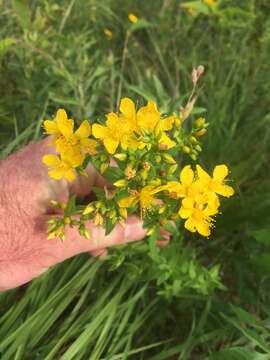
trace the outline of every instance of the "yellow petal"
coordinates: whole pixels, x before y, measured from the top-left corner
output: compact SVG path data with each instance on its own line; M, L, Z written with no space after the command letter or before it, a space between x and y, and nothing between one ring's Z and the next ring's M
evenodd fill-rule
M54 135L60 135L60 132L55 121L47 120L46 119L43 123L44 128L47 134Z
M61 164L61 160L55 155L49 154L42 156L42 162L48 166L51 167L55 167L60 165Z
M64 153L61 154L61 157L64 162L65 162L67 167L77 167L81 165L82 165L84 158L79 149L79 147L73 147L68 151Z
M136 113L135 106L134 102L131 99L127 98L123 98L120 103L120 110L123 115L128 118L132 118L135 117Z
M55 120L60 131L63 135L64 137L68 138L72 136L73 132L74 123L73 120L67 118L67 115L64 109L59 109L57 112Z
M231 186L219 184L216 184L215 188L214 186L214 190L216 193L225 197L230 197L234 194L234 190Z
M191 185L194 179L194 174L193 170L192 170L190 165L186 165L182 170L180 174L180 179L181 183L185 186L187 186Z
M193 209L194 207L194 199L190 198L184 198L182 201L182 206L187 209Z
M229 171L228 170L227 166L223 164L224 165L220 165L216 166L213 172L213 179L217 181L222 182L226 176L227 176Z
M160 130L162 131L166 131L172 129L175 119L175 116L170 116L168 117L163 119L159 122Z
M207 173L205 170L204 171L200 165L196 165L196 168L199 179L203 180L207 180L207 181L211 180L211 178Z
M195 232L196 230L195 224L192 218L188 218L185 222L184 227L191 232Z
M109 128L113 130L120 125L119 118L117 114L115 113L110 113L106 115L106 119L107 118L106 124L108 127ZM120 128L119 129L120 131Z
M97 138L101 138L101 139L105 138L109 136L109 131L107 127L102 125L97 124L93 124L92 129L93 136Z
M56 180L60 180L65 175L65 171L63 167L58 167L60 168L56 168L49 171L48 174L50 177Z
M163 132L159 141L160 144L165 145L166 145L167 149L170 149L176 145L176 143L169 138L165 133L166 132Z
M188 218L192 215L192 211L191 209L187 209L182 206L179 211L178 213L179 215L182 219L186 219Z
M91 128L89 123L86 119L85 122L84 120L78 129L77 129L75 133L80 139L87 138L90 136L91 132Z
M88 139L83 138L85 139L81 139L80 145L81 143L82 151L85 153L90 153L88 154L93 155L97 154L97 150L96 149L98 145L97 141L91 139L86 138Z
M138 198L135 196L131 196L124 198L118 201L118 205L122 208L128 208L133 206L138 202Z
M109 138L105 138L107 139L104 139L104 145L106 149L110 154L114 154L119 144L119 141L110 139Z
M69 182L73 182L71 181L75 180L76 176L74 170L72 169L70 169L66 171L64 175L64 176Z
M207 237L210 236L210 223L209 223L206 221L200 221L196 222L196 225L195 225L198 232L200 234L203 236Z

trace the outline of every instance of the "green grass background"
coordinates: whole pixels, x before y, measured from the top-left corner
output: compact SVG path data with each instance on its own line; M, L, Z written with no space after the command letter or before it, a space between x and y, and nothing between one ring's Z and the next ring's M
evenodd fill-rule
M194 66L202 64L207 68L200 84L198 105L207 109L206 117L210 124L208 133L204 140L200 163L210 170L217 163L229 164L237 195L226 202L211 240L197 240L205 243L201 247L208 257L221 264L222 278L227 289L206 297L186 292L168 301L159 296L154 283L125 275L124 271L109 272L107 264L83 255L60 264L26 286L0 294L0 351L5 359L95 359L118 360L127 359L166 360L170 359L249 360L265 360L270 358L270 165L270 10L269 0L217 0L218 10L213 11L200 1L191 1L188 6L199 13L192 17L180 0L122 1L118 0L2 1L0 5L0 155L3 159L16 150L42 136L42 120L53 115L58 107L63 107L78 120L93 119L117 108L120 96L129 96L141 103L148 99L155 99L163 112L178 110L190 91L190 72ZM139 22L132 27L127 17L132 12L138 16ZM107 28L113 32L112 40L107 39L103 32Z

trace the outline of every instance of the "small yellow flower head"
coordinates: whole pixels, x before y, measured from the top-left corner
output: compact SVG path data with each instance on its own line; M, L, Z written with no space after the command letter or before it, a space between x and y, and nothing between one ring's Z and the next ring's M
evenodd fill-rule
M104 28L104 33L108 39L111 39L113 35L112 31L106 28L105 30Z
M137 24L138 18L138 17L132 13L131 12L128 16L129 19L131 23L135 24L136 22Z

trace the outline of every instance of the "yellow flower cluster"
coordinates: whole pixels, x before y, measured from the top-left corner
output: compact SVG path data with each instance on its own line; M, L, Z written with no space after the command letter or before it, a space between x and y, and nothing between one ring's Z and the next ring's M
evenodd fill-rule
M182 169L180 176L180 182L168 182L168 184L162 187L163 190L167 190L173 198L182 198L180 209L178 213L181 218L185 220L185 228L192 232L196 231L203 236L209 236L213 220L212 216L216 215L218 212L220 204L217 194L228 198L234 194L234 189L223 182L228 173L228 169L226 165L220 165L216 166L213 172L213 177L209 176L206 171L202 169L201 165L196 165L196 174L191 168L189 164Z
M91 126L88 121L84 120L77 130L74 130L74 121L68 117L64 109L58 109L54 120L44 120L44 127L46 134L51 136L51 145L55 146L56 154L48 154L43 157L43 161L49 168L49 176L57 180L64 178L70 181L74 180L78 171L86 168L87 162L91 160L96 169L104 175L108 181L112 181L115 188L111 191L104 189L104 194L99 194L96 202L91 202L80 214L82 218L79 229L83 230L83 221L90 219L97 225L112 228L118 221L123 222L129 214L135 213L155 224L181 218L185 221L184 227L193 233L197 232L203 236L208 237L214 221L213 217L219 212L220 203L218 195L228 197L234 195L234 190L224 182L229 171L226 165L216 166L211 177L199 164L194 172L189 164L180 171L179 180L174 175L178 168L176 156L181 152L187 155L195 161L201 149L197 138L205 134L207 125L204 118L196 119L188 132L181 125L190 113L184 110L194 103L193 99L176 115L162 117L154 101L150 101L145 105L136 110L135 103L129 98L123 98L120 103L119 113L113 112L106 115L105 123L95 123Z
M56 151L59 155L59 156L52 154L48 154L43 157L43 161L49 168L49 176L54 179L58 180L64 177L67 181L72 181L76 178L76 173L74 169L82 165L86 154L94 155L97 151L96 148L98 144L95 140L88 138L91 134L91 128L89 123L86 119L74 133L74 121L68 118L65 110L59 109L54 119L55 120L44 120L44 127L46 134L52 136L52 145L55 145Z
M94 124L92 128L92 132L94 137L102 140L105 147L109 154L114 154L120 144L125 151L128 147L135 149L142 149L145 147L150 148L152 143L146 142L145 137L146 134L154 134L154 136L159 137L159 143L161 148L168 149L172 148L176 143L170 139L166 132L172 128L175 118L176 117L172 116L162 119L154 101L149 101L147 105L142 107L136 112L135 105L131 99L127 98L122 98L120 105L120 115L112 112L107 115L106 125Z

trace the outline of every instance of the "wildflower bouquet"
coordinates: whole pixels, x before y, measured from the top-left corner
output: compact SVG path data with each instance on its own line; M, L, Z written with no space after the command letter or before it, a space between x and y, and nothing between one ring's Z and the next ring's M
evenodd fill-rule
M192 288L204 293L217 286L221 287L218 276L218 265L208 269L196 262L196 249L184 245L182 233L184 229L208 238L214 223L214 218L220 211L220 197L231 197L235 190L225 183L229 171L225 164L216 165L211 176L198 164L191 166L189 160L195 162L201 150L200 138L207 132L208 123L201 117L190 121L189 128L184 125L191 116L196 99L196 86L205 68L200 66L192 71L193 89L187 102L178 113L162 116L155 102L151 101L138 109L130 98L123 98L120 103L119 113L112 112L106 115L106 120L90 124L86 119L74 132L74 121L68 117L63 109L58 110L54 119L44 121L45 133L52 136L52 144L55 148L57 155L48 154L43 157L43 161L49 168L48 175L57 180L63 178L71 182L79 175L87 176L86 169L90 161L95 168L112 186L105 186L103 190L94 188L96 200L84 205L77 205L73 196L68 204L60 204L53 200L53 205L62 208L64 213L62 218L49 221L48 238L60 237L64 241L64 230L66 226L77 227L80 234L92 241L86 226L86 221L90 220L97 226L103 226L109 234L117 223L124 225L129 214L135 214L143 219L147 232L147 240L140 245L134 245L135 253L146 252L154 262L155 270L148 268L149 273L159 274L157 282L165 286L166 292L177 293L183 288ZM161 250L156 247L157 240L161 240L164 228L172 234L171 243L167 248ZM123 262L123 258L130 255L130 250L118 249L110 257L115 260L114 268ZM138 269L146 266L138 263ZM179 268L175 267L175 262L179 263Z

